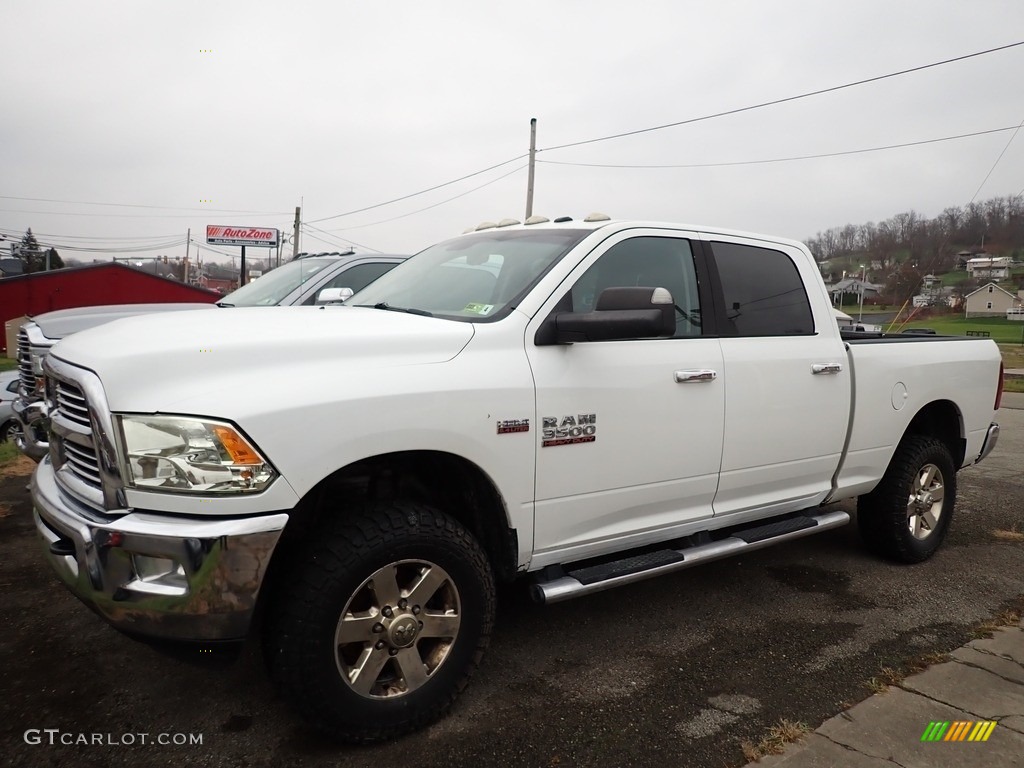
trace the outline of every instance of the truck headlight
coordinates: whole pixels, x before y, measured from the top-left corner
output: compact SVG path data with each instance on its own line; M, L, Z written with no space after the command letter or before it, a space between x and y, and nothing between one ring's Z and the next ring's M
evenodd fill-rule
M187 417L165 416L121 415L117 417L127 473L125 484L138 489L206 494L225 494L263 491L278 475L267 461L235 427L228 423Z

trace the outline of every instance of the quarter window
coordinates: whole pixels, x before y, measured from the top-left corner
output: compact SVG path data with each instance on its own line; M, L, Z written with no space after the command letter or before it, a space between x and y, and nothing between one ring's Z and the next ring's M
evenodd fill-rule
M726 332L741 336L773 336L814 334L814 325L810 306L803 283L795 264L786 254L776 250L732 243L713 242L712 250L722 288L725 308Z

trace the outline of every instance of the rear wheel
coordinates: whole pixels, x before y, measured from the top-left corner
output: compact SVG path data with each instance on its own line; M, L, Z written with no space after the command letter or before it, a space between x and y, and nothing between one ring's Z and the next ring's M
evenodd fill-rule
M287 699L308 721L335 739L348 742L368 742L397 736L428 724L443 715L466 684L484 652L492 626L495 606L493 577L484 551L455 519L429 508L403 503L364 512L332 527L310 551L279 600L266 643L273 676Z
M935 438L917 435L907 437L901 442L882 480L873 492L858 498L858 526L866 546L875 553L900 562L915 563L927 559L938 549L947 534L953 513L956 494L956 478L953 460L946 445Z

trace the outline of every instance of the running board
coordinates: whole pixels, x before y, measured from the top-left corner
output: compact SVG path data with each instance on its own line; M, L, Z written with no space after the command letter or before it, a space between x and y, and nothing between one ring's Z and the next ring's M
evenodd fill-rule
M673 572L702 563L769 546L784 541L800 538L844 525L850 521L850 515L842 510L814 516L804 515L758 524L733 532L729 537L710 543L676 549L667 549L626 557L616 561L586 566L569 566L552 576L544 576L552 571L546 568L531 587L531 596L539 603L554 603Z

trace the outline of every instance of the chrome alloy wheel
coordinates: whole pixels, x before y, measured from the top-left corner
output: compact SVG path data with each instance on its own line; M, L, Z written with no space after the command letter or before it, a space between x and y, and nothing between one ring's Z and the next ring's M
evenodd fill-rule
M945 492L943 475L937 465L928 463L921 467L915 476L907 507L908 528L916 539L925 539L936 529L942 510Z
M405 560L387 564L375 572L355 590L342 612L335 634L335 658L340 675L354 692L371 699L388 699L405 695L423 686L447 659L458 635L461 619L461 608L459 594L454 582L444 569L428 561Z

